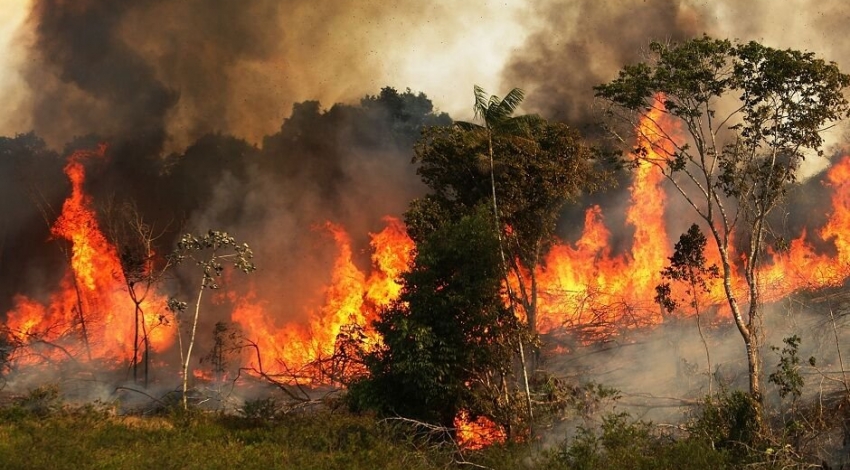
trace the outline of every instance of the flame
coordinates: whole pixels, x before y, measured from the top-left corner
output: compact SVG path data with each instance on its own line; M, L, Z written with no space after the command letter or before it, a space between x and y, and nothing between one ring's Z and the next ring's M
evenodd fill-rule
M397 298L401 288L397 277L407 269L412 258L413 243L400 220L390 217L385 217L386 227L380 232L371 234L372 270L368 276L354 264L350 237L342 227L328 222L323 228L332 236L338 253L332 271L331 280L325 289L323 306L313 311L306 326L296 323L276 325L267 302L259 300L254 292L238 302L231 319L240 325L246 337L257 345L250 366L265 373L269 371L280 372L281 366L298 381L309 382L315 378L301 375L310 365L334 355L339 334L349 325L360 325L368 335L370 324L379 310ZM369 335L368 342L374 342L375 338Z
M372 234L371 246L373 250L372 258L375 268L368 280L366 298L373 305L380 307L388 305L400 295L401 286L397 281L402 273L408 270L413 256L414 244L407 234L404 224L398 219L391 217L385 217L386 228L377 234Z
M657 152L670 152L670 148L664 146L664 136L677 132L678 128L659 110L654 110L641 120L638 144L648 152L636 168L633 182L629 189L631 204L626 213L626 222L635 230L630 252L615 257L610 250L610 232L604 223L601 209L597 205L586 210L584 231L574 246L563 243L555 245L536 274L541 294L538 307L539 331L546 332L562 327L583 329L587 333L603 333L624 320L640 325L658 323L662 320L660 310L653 304L654 288L671 249L664 222L665 193L661 185L664 177L658 165L664 158Z
M454 423L458 445L462 448L472 450L481 449L489 445L500 443L504 443L506 439L505 431L491 420L486 417L480 416L474 420L470 420L467 411L463 410L454 418Z
M105 145L94 151L77 151L70 156L64 170L72 186L71 194L65 201L60 215L51 228L51 234L57 238L67 240L69 245L69 267L55 292L51 296L45 305L21 295L15 297L13 310L7 313L7 327L24 342L36 342L57 346L53 351L45 354L48 359L66 359L66 355L119 362L132 360L135 333L135 306L126 291L127 287L117 250L106 238L100 228L90 198L83 190L85 179L84 161L104 158ZM173 330L161 326L156 314L165 304L163 298L153 295L144 301L142 307L151 345L154 351L166 350L173 341Z
M586 210L583 236L574 244L556 243L536 273L540 290L538 330L544 333L561 329L579 331L592 341L615 335L618 328L653 325L664 321L660 308L654 302L655 286L661 282L660 272L667 263L672 247L664 222L666 197L662 184L664 177L656 163L672 150L662 145L666 138L682 141L681 132L676 124L655 108L639 124L639 146L647 150L636 169L630 191L630 205L626 212L626 221L634 230L630 252L613 256L610 248L611 232L605 225L601 209L597 205ZM832 210L828 222L818 233L821 241L834 243L836 256L821 253L808 241L806 231L791 242L787 251L767 250L766 262L759 271L763 302L775 301L802 289L815 289L842 284L850 275L850 158L844 158L828 170L825 184L832 188ZM725 295L721 281L708 282L709 291L704 302L725 309ZM745 292L746 285L737 267L732 265L732 287L739 297ZM708 264L720 264L717 246L711 240L707 247Z
M619 329L654 325L666 320L654 300L656 286L673 247L665 224L667 199L660 165L672 149L663 145L666 138L682 139L681 130L658 109L640 121L638 146L647 149L634 173L625 220L633 236L626 252L612 252L612 233L599 206L587 208L582 235L575 243L556 243L535 273L538 287L538 330L544 333L567 329L581 331L591 342L618 334ZM352 324L362 328L367 346L378 341L368 327L380 310L398 298L402 288L397 279L409 268L415 248L401 221L387 216L384 230L370 234L371 266L367 271L357 266L350 236L342 226L328 222L320 229L329 235L337 252L328 284L323 288L321 305L295 306L303 309L300 321L283 321L278 314L280 308L252 288L247 293L223 292L212 297L219 306L232 306L231 318L254 348L243 349L242 365L264 373L284 374L301 383L312 383L322 378L311 368L336 354L340 336ZM94 151L79 151L69 156L65 171L73 188L50 232L55 239L67 241L69 268L45 303L19 294L13 299L14 308L8 312L6 326L24 342L55 346L40 349L40 355L54 361L90 358L120 363L132 360L135 316L116 248L101 232L90 198L84 191L86 161L104 158L105 147ZM818 230L810 229L791 241L787 250L770 250L760 274L764 301L774 301L799 290L841 285L850 275L850 157L844 157L829 169L824 183L832 190L828 224ZM463 412L454 420L461 445L471 448L505 439L503 431L485 417L472 420ZM153 350L164 351L174 343L174 329L159 325L156 314L164 307L164 296L152 293L142 305ZM709 285L708 302L721 307L725 297L719 281ZM734 291L742 293L745 285L737 271L732 271ZM719 259L716 247L710 241L707 255L710 264ZM20 357L21 364L35 363L38 357ZM831 245L835 248L828 253L816 247ZM208 378L201 370L195 378Z
M850 276L850 178L850 157L844 157L831 167L827 173L825 184L833 189L831 197L832 209L827 223L817 234L823 242L831 242L836 250L835 257L818 253L812 244L807 241L806 230L796 239L792 240L788 249L782 252L770 251L773 263L762 271L762 277L767 288L766 300L776 300L801 289L815 289L840 285Z

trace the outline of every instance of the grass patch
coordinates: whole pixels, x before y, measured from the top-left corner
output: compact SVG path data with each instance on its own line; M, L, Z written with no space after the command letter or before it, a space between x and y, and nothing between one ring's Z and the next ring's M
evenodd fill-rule
M412 470L488 468L494 469L555 470L630 468L644 470L666 469L791 468L781 461L755 449L742 456L738 447L724 445L738 437L734 402L720 401L705 409L693 425L693 432L677 439L662 433L649 423L632 420L627 414L612 414L603 418L600 426L581 428L562 442L543 450L538 443L509 443L461 453L453 445L428 439L407 425L337 410L315 411L301 414L253 413L237 416L194 411L153 416L116 416L97 406L74 408L54 405L50 398L46 408L40 396L36 407L29 400L0 409L0 469L227 469L247 470L276 468L319 469L365 469Z
M19 409L6 409L0 413L0 468L39 469L45 468L162 469L254 469L283 468L316 469L371 469L380 468L409 470L435 468L427 459L417 459L403 440L371 417L328 413L283 417L272 423L261 423L242 417L197 414L189 418L164 418L114 417L92 408L77 410L63 410L47 415L30 413Z

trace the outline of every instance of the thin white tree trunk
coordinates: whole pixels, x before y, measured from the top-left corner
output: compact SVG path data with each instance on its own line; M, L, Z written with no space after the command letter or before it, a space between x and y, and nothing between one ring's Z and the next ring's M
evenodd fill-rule
M187 391L188 393L188 378L191 353L194 345L199 314L199 310L202 297L206 282L206 274L202 280L202 284L197 298L190 339L183 366L183 406L184 410L188 410Z

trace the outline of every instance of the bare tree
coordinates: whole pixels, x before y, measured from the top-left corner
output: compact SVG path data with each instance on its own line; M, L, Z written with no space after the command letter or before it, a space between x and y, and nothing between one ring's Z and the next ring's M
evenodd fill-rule
M256 269L252 261L253 253L247 244L238 244L234 238L225 232L209 230L206 234L199 236L188 233L181 238L171 256L173 262L178 263L188 260L194 261L202 270L197 296L195 301L193 319L191 325L191 332L185 356L182 352L182 339L181 349L183 380L183 408L188 410L188 403L187 398L189 370L191 355L194 346L200 309L203 295L206 289L218 289L217 278L221 276L225 268L223 263L231 262L233 267L246 273L250 273ZM188 304L172 298L169 302L169 308L176 313L182 324L182 312L186 310Z
M132 369L134 382L139 383L139 364L143 364L143 383L146 388L149 381L150 359L149 320L144 309L144 303L157 284L161 281L171 264L171 258L157 256L154 246L164 231L155 232L154 227L147 223L135 204L129 201L121 204L116 203L114 199L110 199L101 210L105 223L107 236L117 249L127 291L134 305L134 335ZM159 315L159 324L163 324L163 316Z

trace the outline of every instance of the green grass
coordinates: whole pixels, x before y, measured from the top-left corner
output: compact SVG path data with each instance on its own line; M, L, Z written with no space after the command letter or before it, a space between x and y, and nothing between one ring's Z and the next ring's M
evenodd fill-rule
M371 417L324 413L284 417L272 423L262 423L244 418L209 415L175 416L167 418L127 418L113 417L92 409L56 412L45 416L12 409L0 411L0 468L21 469L150 469L258 469L281 468L314 469L401 469L408 470L440 468L446 464L446 454L420 455L393 431Z
M600 428L584 429L545 450L538 444L517 443L492 446L481 451L460 453L451 445L441 445L413 435L412 428L379 420L372 416L325 410L299 414L241 417L210 413L173 411L162 416L114 416L99 408L90 406L75 409L58 405L54 395L47 393L0 409L0 469L262 469L397 469L401 470L481 468L539 470L586 470L628 468L645 470L750 468L755 460L732 458L736 455L711 445L708 440L697 437L674 439L657 434L649 423L633 422L625 413L604 417ZM758 468L782 468L782 462L760 461Z

